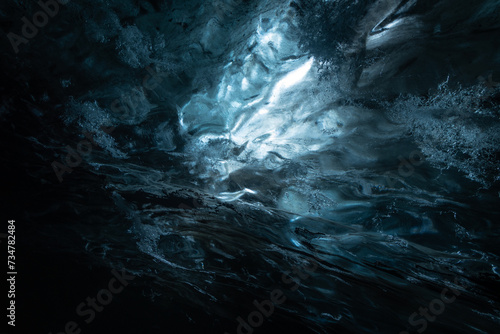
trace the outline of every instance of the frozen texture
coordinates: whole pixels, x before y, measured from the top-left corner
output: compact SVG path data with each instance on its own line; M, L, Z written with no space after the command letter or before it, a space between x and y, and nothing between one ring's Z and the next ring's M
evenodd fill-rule
M146 282L144 292L161 315L168 313L175 304L181 319L205 329L222 319L236 327L235 317L249 313L253 301L282 285L281 274L315 257L320 266L265 326L304 326L302 333L368 333L409 331L408 318L424 301L433 301L445 285L460 284L462 295L437 321L429 324L429 332L485 333L497 330L499 318L498 280L499 154L499 93L500 67L498 37L498 1L360 1L254 1L232 0L202 1L82 1L72 1L25 49L22 63L5 51L5 75L12 84L2 88L1 119L15 119L22 133L35 124L43 130L22 142L37 152L30 166L49 166L29 173L39 183L58 182L49 164L90 133L97 145L71 175L64 175L69 195L63 207L79 216L68 227L86 246L68 241L68 254L81 252L101 264L124 263ZM21 2L9 0L10 8L0 11L3 26L9 27L8 17L23 12ZM49 225L43 235L63 240L57 227ZM58 205L42 203L39 216L60 209ZM207 315L214 323L206 324L184 309Z

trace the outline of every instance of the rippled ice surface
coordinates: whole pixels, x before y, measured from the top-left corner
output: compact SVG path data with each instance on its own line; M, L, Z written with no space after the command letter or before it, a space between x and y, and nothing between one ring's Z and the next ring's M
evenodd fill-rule
M494 333L500 325L499 302L499 136L498 45L498 4L492 1L468 2L436 1L314 1L310 2L221 0L202 2L131 2L98 1L92 10L86 1L71 3L47 30L47 45L61 51L51 59L47 48L34 58L41 46L32 41L26 54L31 81L51 73L48 87L31 83L31 99L19 98L46 128L28 140L46 168L32 173L46 184L48 198L25 216L34 221L68 212L79 217L63 231L55 222L44 225L43 232L49 240L72 234L58 252L84 255L96 265L123 266L140 278L133 283L141 286L153 312L175 314L174 320L195 332L237 332L238 321L257 309L253 300L264 301L275 288L285 293L286 301L254 333L282 331L308 333L391 333L408 332L451 333ZM60 185L49 163L65 159L64 146L82 141L85 133L93 133L94 150ZM5 100L2 116L7 121L13 108ZM149 332L159 332L152 317ZM107 134L102 126L114 127Z

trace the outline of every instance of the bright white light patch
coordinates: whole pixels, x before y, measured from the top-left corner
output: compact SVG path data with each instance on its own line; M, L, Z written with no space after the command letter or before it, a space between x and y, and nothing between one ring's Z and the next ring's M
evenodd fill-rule
M299 68L293 71L288 74L281 80L277 83L273 90L272 95L270 102L272 103L276 102L283 91L286 90L299 83L304 79L312 67L314 60L313 56L312 58Z
M269 113L269 109L265 108L264 108L260 110L259 109L258 115L264 115L268 113Z
M247 90L249 87L249 83L247 79L248 78L244 78L242 81L242 90Z
M280 34L275 32L270 32L268 33L267 33L260 38L260 42L263 44L267 44L270 42L272 42L278 49L282 41L282 38Z
M256 192L250 189L246 188L245 189L235 192L223 192L216 196L219 199L229 202L236 200L240 198L244 195L248 193L251 194L256 194Z

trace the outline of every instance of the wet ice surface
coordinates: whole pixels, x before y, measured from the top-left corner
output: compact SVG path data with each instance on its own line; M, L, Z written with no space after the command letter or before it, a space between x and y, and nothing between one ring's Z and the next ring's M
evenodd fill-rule
M415 331L427 326L427 332L489 333L499 326L498 301L498 143L498 90L488 71L499 74L498 60L490 56L488 68L481 62L496 47L484 45L499 33L490 19L497 8L484 0L467 10L474 13L464 24L462 11L435 20L450 4L444 1L428 8L417 1L358 1L353 8L340 1L333 17L339 25L313 26L326 17L306 14L329 10L327 1L320 9L306 3L221 1L208 2L119 3L100 1L96 9L82 11L87 2L70 4L66 17L49 29L60 34L79 10L86 24L68 30L52 44L60 49L62 62L56 66L53 85L66 100L58 109L69 133L95 132L96 149L79 168L100 178L97 190L86 185L85 176L64 175L69 193L90 191L110 207L82 205L79 198L67 198L67 206L87 213L72 228L85 242L85 249L74 249L110 266L122 264L148 284L143 293L163 312L172 308L170 299L195 312L179 311L180 319L209 332L227 320L227 332L236 332L238 315L244 318L255 309L253 300L265 300L274 289L285 290L287 301L257 330L263 333L284 326L303 326L302 333L357 333ZM342 28L341 16L358 15L359 29L340 30L319 50L322 35ZM449 56L443 50L456 48L465 42L481 50L470 66L469 55ZM315 268L300 275L297 288L281 274L315 263ZM38 139L50 150L73 142L70 136L49 140ZM421 314L409 321L421 306L436 311L432 321ZM201 323L200 313L214 318L213 323ZM101 126L114 126L112 133L103 133ZM311 42L302 47L305 35ZM479 36L471 43L472 31Z

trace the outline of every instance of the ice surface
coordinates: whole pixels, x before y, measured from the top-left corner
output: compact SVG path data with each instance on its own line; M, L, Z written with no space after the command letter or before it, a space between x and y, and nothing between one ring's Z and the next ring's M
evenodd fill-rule
M86 241L85 254L110 263L125 263L143 276L151 278L150 292L170 306L173 294L180 297L187 305L234 322L234 295L242 306L280 286L281 275L308 260L318 260L318 268L281 309L285 316L272 321L295 324L296 314L313 332L401 332L422 298L430 302L457 276L463 284L463 303L456 302L433 326L439 332L497 328L498 297L491 288L498 279L498 247L499 117L500 61L498 57L498 4L494 2L440 1L242 1L82 1L71 3L28 47L25 62L4 72L13 84L2 96L1 117L25 117L29 125L41 123L44 128L39 138L29 138L46 166L67 147L91 135L96 144L75 173L64 179L72 193L65 205L87 224L70 226ZM483 316L471 315L469 304L475 304ZM82 209L82 198L93 202L93 206ZM47 183L53 175L37 177ZM14 63L14 56L6 55L6 62ZM103 132L103 127L113 127L113 133ZM62 119L64 126L52 126Z

